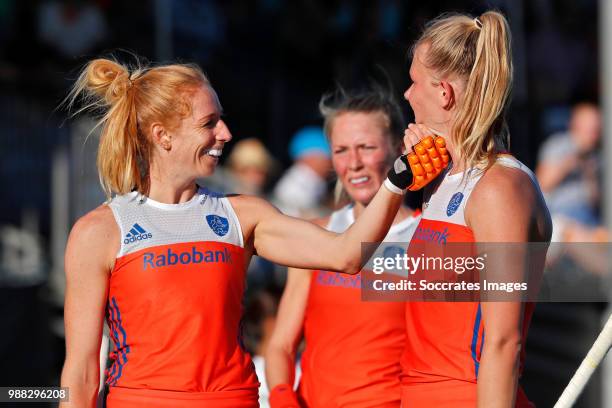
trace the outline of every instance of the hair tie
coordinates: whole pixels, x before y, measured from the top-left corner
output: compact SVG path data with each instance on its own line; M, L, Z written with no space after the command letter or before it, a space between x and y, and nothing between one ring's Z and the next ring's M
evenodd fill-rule
M478 17L476 17L475 19L474 17L474 22L476 27L480 30L481 29L483 25L481 21L480 21Z

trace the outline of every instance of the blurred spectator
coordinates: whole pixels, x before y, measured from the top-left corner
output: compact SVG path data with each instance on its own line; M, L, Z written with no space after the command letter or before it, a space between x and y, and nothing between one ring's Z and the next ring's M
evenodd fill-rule
M580 103L573 108L568 131L552 135L541 147L536 172L555 223L555 235L558 240L589 240L589 234L597 232L598 240L602 238L600 230L596 229L600 224L598 205L600 198L599 177L602 163L598 147L601 136L601 119L598 107L590 103Z
M103 14L97 5L90 1L72 0L70 1L46 1L40 7L38 18L39 29L39 35L42 41L50 46L64 57L70 59L88 52L105 39L107 32L107 25Z
M238 142L231 151L225 171L224 180L230 185L226 185L226 191L244 194L263 196L267 182L277 166L276 162L267 150L261 141L255 138L248 138ZM284 275L285 268L274 264L263 258L253 255L247 271L247 281L250 288L257 289L275 283L278 275Z
M249 138L240 141L235 145L228 159L228 170L235 180L236 184L235 188L235 192L254 195L262 195L267 182L270 176L278 165L260 140L253 138Z
M543 145L540 151L537 169L537 175L543 191L546 195L548 205L552 213L560 214L586 225L597 225L599 221L596 210L599 197L598 175L601 165L601 159L597 148L601 132L601 120L599 110L595 105L583 103L576 106L572 112L568 131L552 135Z
M289 146L290 155L294 163L278 182L274 190L274 201L286 214L308 216L317 211L327 190L327 178L331 171L330 148L322 129L315 126L308 126L299 130L293 137Z

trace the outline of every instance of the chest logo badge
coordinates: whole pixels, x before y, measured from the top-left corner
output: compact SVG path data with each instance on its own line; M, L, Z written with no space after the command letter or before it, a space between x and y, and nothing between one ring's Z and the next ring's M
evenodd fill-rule
M391 258L395 259L398 254L401 258L406 252L406 250L398 246L385 246L383 252L383 257L386 258ZM384 243L383 246L385 245Z
M228 219L220 216L211 214L206 216L206 220L209 226L215 234L219 236L223 236L227 234L229 230L229 224Z
M457 210L459 207L462 201L464 196L462 192L458 192L454 194L453 195L450 200L447 207L446 213L448 217L452 216Z

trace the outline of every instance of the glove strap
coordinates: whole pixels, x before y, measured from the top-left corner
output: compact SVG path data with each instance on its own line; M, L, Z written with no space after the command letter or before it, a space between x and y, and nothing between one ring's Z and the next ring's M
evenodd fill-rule
M405 193L405 189L401 189L393 184L388 178L386 178L383 183L386 188L391 192L395 194L402 195Z

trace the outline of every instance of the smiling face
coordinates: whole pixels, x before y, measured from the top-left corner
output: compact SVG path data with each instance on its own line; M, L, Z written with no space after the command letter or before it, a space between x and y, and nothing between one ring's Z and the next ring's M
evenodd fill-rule
M330 131L330 141L332 152L332 163L338 178L353 201L365 206L370 202L383 182L390 167L392 159L398 153L393 149L388 133L385 116L379 112L366 113L358 112L343 112L334 117Z
M191 114L182 119L177 127L170 132L171 147L168 153L171 155L171 162L178 167L185 177L196 178L210 176L214 171L225 143L231 140L231 134L221 117L221 107L217 96L214 90L206 85L195 91L192 95L191 100L192 107Z

